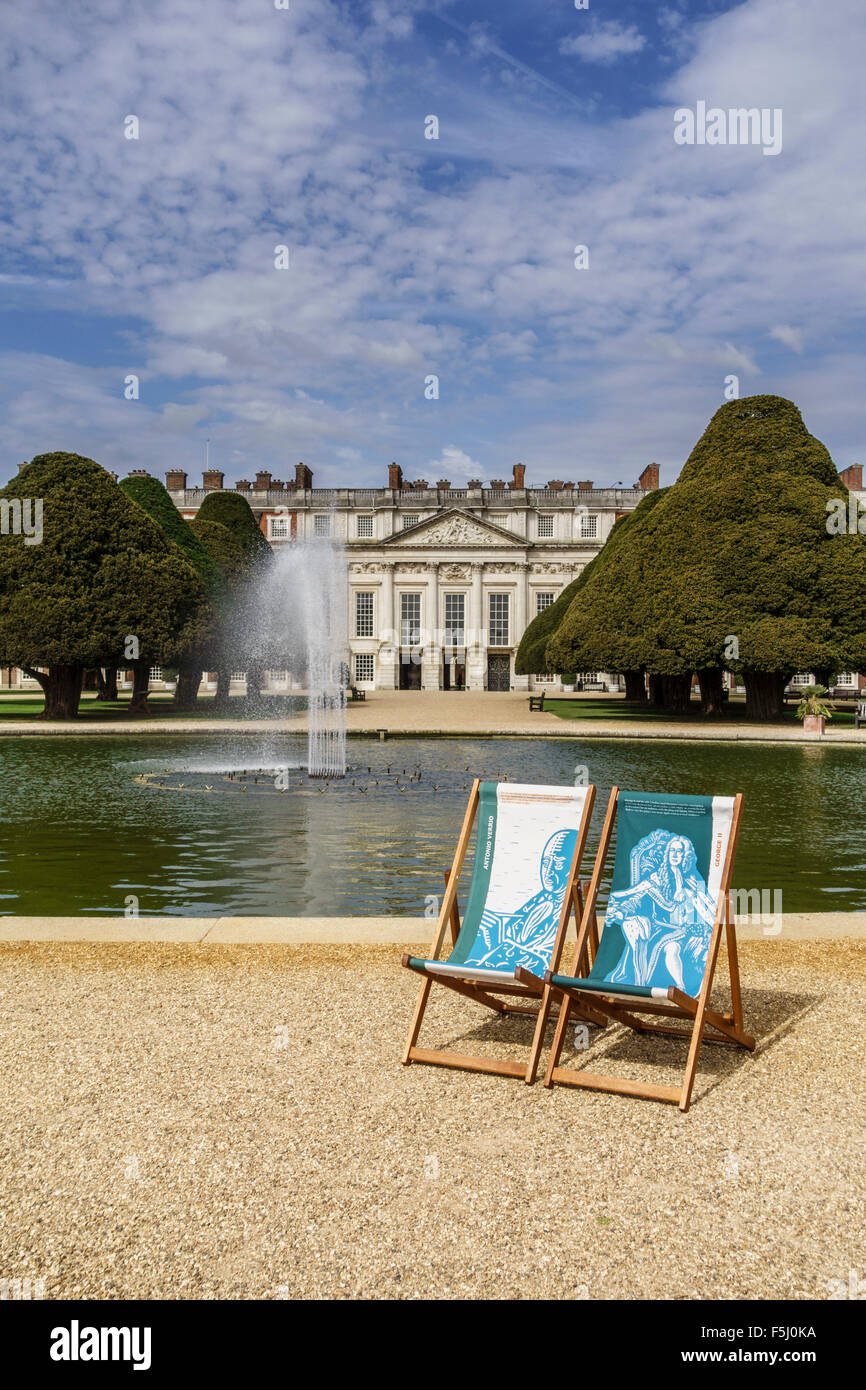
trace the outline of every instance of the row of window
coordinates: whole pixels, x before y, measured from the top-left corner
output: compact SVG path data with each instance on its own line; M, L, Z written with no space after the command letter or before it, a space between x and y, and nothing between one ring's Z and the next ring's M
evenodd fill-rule
M291 522L289 516L271 516L270 521L270 539L289 539L291 534ZM361 514L356 517L356 537L361 540L374 538L373 514ZM580 534L582 539L596 539L598 535L598 516L581 514ZM554 514L539 514L537 518L537 536L542 539L554 537ZM313 519L315 537L328 538L331 534L331 516L327 514L316 514ZM419 514L402 514L402 529L406 530L419 523ZM495 514L490 517L492 523L507 529L508 514Z
M489 594L489 611L488 639L491 646L507 646L509 634L510 596L506 593ZM464 645L466 595L460 593L446 593L445 597L445 645L460 646ZM417 593L404 593L400 595L401 645L416 645L420 640L421 616L421 595ZM374 621L374 595L372 591L355 591L355 637L360 638L373 638L375 634ZM554 592L547 591L536 594L536 614L541 613L555 601Z

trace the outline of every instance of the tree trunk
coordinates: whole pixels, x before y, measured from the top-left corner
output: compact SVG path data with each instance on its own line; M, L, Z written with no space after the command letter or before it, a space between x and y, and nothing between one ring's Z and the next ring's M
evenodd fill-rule
M691 704L691 685L692 681L691 672L683 675L670 676L666 675L661 677L662 695L662 703L666 709L676 713L688 712Z
M650 673L648 678L649 684L649 702L653 707L662 708L664 703L663 692L662 677L654 673Z
M203 674L202 669L196 666L183 666L179 667L176 687L173 699L173 708L178 711L189 712L196 710L198 693Z
M117 673L116 667L109 668L97 668L97 700L102 701L109 701L113 702L118 700Z
M786 679L784 673L745 670L743 676L746 692L746 704L745 713L747 719L770 720L782 718L784 708L784 690Z
M28 677L35 678L43 689L45 700L45 707L41 717L45 719L77 719L84 675L83 666L56 666L45 672L27 667L21 668Z
M721 668L715 667L698 670L701 700L701 713L705 716L722 715L724 706L723 701L723 672Z
M821 685L829 689L831 685L834 673L829 667L813 672L816 685Z
M149 662L141 662L134 667L134 676L133 689L128 711L130 715L150 715L150 711L147 702L150 667Z
M247 670L246 677L246 692L245 707L248 713L262 714L263 710L262 687L264 676L264 670L260 667L252 667Z
M646 684L643 671L638 670L624 672L625 686L625 697L626 701L645 703L647 699Z
M214 697L213 704L213 708L223 711L227 710L229 705L229 694L231 673L229 669L223 668L219 668L217 674L217 688Z

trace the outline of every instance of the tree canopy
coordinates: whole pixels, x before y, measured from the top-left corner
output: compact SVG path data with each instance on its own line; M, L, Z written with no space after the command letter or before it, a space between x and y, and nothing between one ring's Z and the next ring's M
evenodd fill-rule
M564 672L598 669L621 671L640 669L641 663L624 647L619 654L620 661L608 665L597 660L597 652L592 648L593 624L589 596L595 593L605 570L617 564L617 557L634 527L640 525L657 504L663 492L655 491L642 500L637 509L617 520L605 545L575 580L565 588L554 603L535 618L526 630L517 652L515 668L517 673L531 673L549 670ZM586 620L582 628L584 643L583 649L576 643L560 656L553 640L572 610Z
M609 544L590 568L546 648L547 669L599 668L618 672L633 665L666 677L730 667L746 682L748 712L762 718L779 713L784 685L794 672L862 669L866 660L866 541L861 535L831 535L827 528L827 502L847 494L826 448L807 431L796 405L778 396L758 396L726 403L714 415L673 486L645 499L631 516L614 553Z
M157 478L146 476L130 476L119 484L121 489L156 522L167 538L180 548L188 562L193 565L210 596L218 597L225 587L225 581L221 571L186 520L181 515L163 484Z
M72 453L56 452L35 457L0 493L0 498L41 499L44 531L41 543L29 545L22 535L0 537L0 659L36 674L46 693L46 714L76 714L84 669L122 661L131 636L152 660L172 664L190 644L200 623L206 594L197 572L155 522L136 505L97 462Z
M196 521L217 523L223 526L231 533L250 563L252 569L263 572L274 562L274 555L256 520L255 516L246 499L238 492L211 491L206 495L197 513Z

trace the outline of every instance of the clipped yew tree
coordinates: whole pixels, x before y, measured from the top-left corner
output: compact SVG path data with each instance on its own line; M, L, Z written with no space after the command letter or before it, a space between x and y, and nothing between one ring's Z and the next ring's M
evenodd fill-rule
M247 694L249 706L259 703L262 675L259 654L262 647L262 636L259 632L257 591L274 563L275 557L245 497L237 492L213 491L207 494L197 514L196 522L218 524L228 531L242 554L242 568L234 571L230 581L231 603L223 625L222 655L217 665L218 681L215 704L227 705L231 667L245 668L247 672Z
M115 664L126 657L131 637L155 662L176 663L197 631L205 597L198 575L156 523L137 506L97 462L72 453L56 452L35 457L0 493L0 500L39 499L42 509L42 539L30 545L24 535L0 535L0 662L17 666L39 681L45 694L44 718L76 717L85 669Z
M178 712L189 712L195 709L204 666L204 652L212 648L215 633L220 623L220 612L226 601L227 585L221 569L180 513L160 479L139 474L124 479L120 484L121 489L154 520L169 540L178 547L199 576L208 601L208 611L203 613L199 629L187 652L178 664L178 673L173 705ZM141 680L145 679L143 662Z
M217 671L218 686L215 698L216 706L227 703L231 669L237 654L239 660L244 648L236 635L244 627L250 589L255 577L255 567L233 534L225 526L212 521L202 520L197 516L187 524L220 572L224 588L209 639L200 653L204 669Z
M668 490L657 490L647 495L633 511L617 521L604 548L550 608L538 616L526 631L531 643L525 657L543 661L535 668L561 671L601 669L624 674L627 700L645 699L644 671L648 670L647 657L659 657L654 645L647 640L646 624L636 617L635 607L643 597L644 557L650 548L640 540L649 531L652 516ZM543 618L549 621L538 628L537 640L533 634Z
M862 669L866 658L866 538L857 534L830 534L827 504L847 494L825 446L808 432L795 405L784 398L766 395L728 402L716 412L673 486L665 491L642 526L638 524L642 503L615 565L606 567L593 591L582 591L596 630L594 655L599 665L618 670L617 654L625 637L631 636L646 670L661 679L680 683L680 695L696 671L703 685L720 690L722 669L732 669L746 685L746 717L769 720L782 715L784 686L797 670L829 675L843 669ZM573 604L547 648L549 660L568 660L588 642L587 624Z

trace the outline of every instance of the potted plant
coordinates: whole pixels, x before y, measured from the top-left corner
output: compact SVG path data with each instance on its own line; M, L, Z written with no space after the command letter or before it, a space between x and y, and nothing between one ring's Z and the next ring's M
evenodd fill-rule
M573 672L569 673L561 673L560 677L563 691L568 693L574 691L577 678L576 673Z
M810 733L823 734L826 720L832 718L834 708L826 702L824 698L828 693L828 689L821 685L805 686L801 693L801 698L797 708L797 717L802 719L804 732Z

